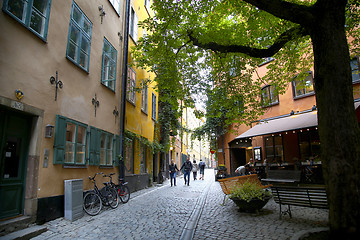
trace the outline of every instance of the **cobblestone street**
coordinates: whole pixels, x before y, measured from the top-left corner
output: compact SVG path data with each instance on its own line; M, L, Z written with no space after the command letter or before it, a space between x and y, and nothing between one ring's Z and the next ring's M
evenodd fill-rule
M117 209L105 209L99 215L92 217L85 214L82 218L73 222L60 218L45 224L49 230L33 239L37 240L50 239L145 239L149 240L156 239L192 239L215 239L288 239L300 231L320 227L326 227L328 210L294 207L292 208L293 218L286 216L279 220L279 206L272 200L257 214L244 213L238 212L235 204L230 200L226 202L224 206L221 205L224 195L218 182L214 182L214 171L209 169L205 171L205 181L191 181L189 186L184 185L183 177L177 177L177 187L170 187L169 180L159 186L132 193L130 201L126 204L120 204Z

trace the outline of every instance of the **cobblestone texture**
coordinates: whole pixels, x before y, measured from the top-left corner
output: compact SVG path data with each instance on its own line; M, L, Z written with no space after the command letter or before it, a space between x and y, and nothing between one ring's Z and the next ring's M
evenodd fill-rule
M185 186L182 177L177 177L177 187L170 187L168 181L163 185L132 193L130 201L125 204L120 204L117 209L105 208L98 216L89 216L85 214L81 219L71 222L63 218L57 219L44 224L48 227L48 231L32 239L37 240L52 239L56 240L75 239L144 239L148 240L167 239L179 239L186 223L189 219L196 204L202 204L197 201L208 185L210 185L203 206L193 239L199 240L206 239L222 239L226 240L241 239L257 240L264 239L288 239L299 231L327 225L328 210L294 207L292 208L293 218L286 216L279 220L279 206L272 200L257 214L244 213L238 212L235 204L230 200L221 205L224 195L218 182L214 182L213 170L205 170L205 181L191 181L189 186Z

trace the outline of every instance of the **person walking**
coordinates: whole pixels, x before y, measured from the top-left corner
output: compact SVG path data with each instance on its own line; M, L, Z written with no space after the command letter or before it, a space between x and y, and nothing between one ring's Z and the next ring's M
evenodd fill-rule
M192 169L193 175L194 180L197 180L197 176L198 166L195 159L194 161L193 159L193 164L191 165L193 165Z
M204 180L204 175L205 163L200 159L199 167L200 171L200 176L199 180Z
M190 177L190 172L192 169L192 163L190 161L189 156L186 161L187 162L184 162L180 169L180 172L183 168L184 170L184 175L185 185L187 184L189 187Z
M177 171L179 171L178 167L177 166L174 162L174 160L171 160L171 164L169 166L169 170L170 176L171 188L173 185L173 183L175 187L176 185L176 175Z

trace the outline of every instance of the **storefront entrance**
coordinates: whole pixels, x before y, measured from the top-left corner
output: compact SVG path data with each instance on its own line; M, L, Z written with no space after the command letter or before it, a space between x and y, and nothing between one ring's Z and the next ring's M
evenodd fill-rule
M24 204L24 197L27 160L29 141L29 136L31 124L31 117L29 116L8 110L0 106L0 197L2 204L0 204L0 219L7 218L23 214Z

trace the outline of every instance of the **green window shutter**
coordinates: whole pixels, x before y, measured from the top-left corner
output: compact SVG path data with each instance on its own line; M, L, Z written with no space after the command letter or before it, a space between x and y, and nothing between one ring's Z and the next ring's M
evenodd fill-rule
M100 163L100 132L98 129L94 127L90 127L90 133L89 160L89 165L99 165Z
M53 164L62 164L64 163L65 155L66 133L66 126L67 122L65 117L58 115L57 114L56 119L55 134L54 149Z
M119 135L115 135L115 149L114 156L115 154L114 161L115 161L114 164L115 166L119 166L119 162L120 148L120 137Z

